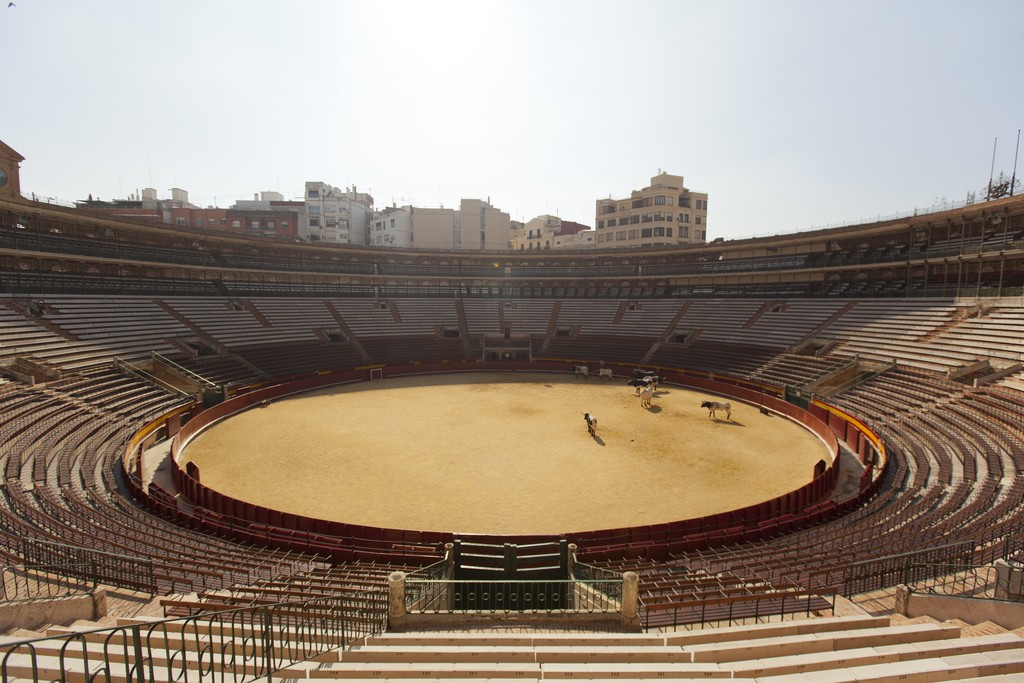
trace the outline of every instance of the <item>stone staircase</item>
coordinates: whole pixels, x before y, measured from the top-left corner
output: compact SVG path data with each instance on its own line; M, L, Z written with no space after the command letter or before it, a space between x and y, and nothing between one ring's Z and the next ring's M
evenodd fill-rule
M535 680L548 679L672 679L678 681L721 679L782 683L841 682L1024 681L1024 637L992 623L939 622L926 616L914 619L864 614L695 630L612 633L531 630L527 624L486 631L444 631L390 632L355 640L347 648L330 650L284 666L273 673L273 680L434 680L458 678ZM281 641L254 641L249 629L225 629L193 622L183 626L170 622L152 629L155 617L118 618L118 626L139 625L145 635L145 647L152 648L145 681L245 679L263 678L266 647L276 652L289 648L289 634L280 635ZM41 633L18 630L0 639L0 658L7 652L6 644L27 637L47 636L52 640L35 642L35 669L20 649L2 661L5 681L52 680L83 680L73 659L88 657L90 672L98 672L104 649L110 654L109 680L127 683L135 673L131 665L134 645L128 632L87 632L99 624L81 622L68 627L52 627ZM84 632L62 651L57 637L76 630ZM250 653L234 660L214 653Z
M705 680L713 677L753 681L944 681L1008 675L1024 681L1024 638L1009 632L965 637L959 625L931 623L892 625L887 617L858 616L781 622L715 629L661 633L621 634L555 632L520 633L389 633L369 638L338 654L337 661L305 662L278 673L282 677L297 680L330 679L433 679L466 678L511 679L644 679Z

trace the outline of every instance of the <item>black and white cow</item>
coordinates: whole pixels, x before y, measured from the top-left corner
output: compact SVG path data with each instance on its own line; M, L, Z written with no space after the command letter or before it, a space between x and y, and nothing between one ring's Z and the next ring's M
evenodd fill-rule
M585 412L583 415L587 425L588 432L592 437L597 435L596 434L597 418L593 414L589 412Z
M660 382L664 381L664 378L657 375L647 375L641 378L633 378L628 381L627 384L636 388L637 396L645 388L649 386L656 390L658 389Z
M713 417L717 419L717 411L722 410L726 411L726 419L731 421L731 404L727 402L703 401L700 407L709 409L709 417Z

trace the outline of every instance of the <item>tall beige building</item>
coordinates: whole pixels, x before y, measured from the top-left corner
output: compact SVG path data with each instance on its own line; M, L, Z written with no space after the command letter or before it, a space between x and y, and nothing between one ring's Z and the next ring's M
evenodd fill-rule
M493 207L486 201L475 199L462 199L458 210L444 208L394 207L375 212L370 223L367 244L385 246L437 249L497 250L507 249L510 237L511 223L509 214Z
M662 173L651 178L650 186L632 192L630 197L625 199L602 199L596 201L596 248L672 245L706 242L707 194L689 191L684 185L684 177Z
M513 250L538 250L588 248L594 246L594 232L584 225L551 215L540 215L523 224L518 222L512 229L509 248Z

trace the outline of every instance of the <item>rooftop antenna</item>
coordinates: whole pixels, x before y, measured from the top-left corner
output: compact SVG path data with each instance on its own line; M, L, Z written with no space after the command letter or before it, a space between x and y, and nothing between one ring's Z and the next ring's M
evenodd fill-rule
M1015 180L1017 165L1019 150L1020 137L1021 133L1021 129L1018 129L1017 144L1016 146L1014 164L1010 184L1010 196L1012 197L1014 192Z
M990 180L988 185L988 189L987 193L986 200L991 200L992 196L992 185L994 173L994 164L996 152L996 148L998 140L997 136L994 141L993 153L992 157L992 161L990 169Z

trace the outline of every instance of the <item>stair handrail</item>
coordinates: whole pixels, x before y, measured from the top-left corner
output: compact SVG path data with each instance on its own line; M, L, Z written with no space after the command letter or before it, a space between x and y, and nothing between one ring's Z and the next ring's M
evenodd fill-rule
M148 381L170 392L183 397L191 397L189 393L159 378L142 368L120 357L115 357L113 364L115 368L122 369L139 376Z
M152 362L156 364L160 364L180 374L202 386L208 388L216 388L217 384L186 368L155 351L151 351L151 356Z

